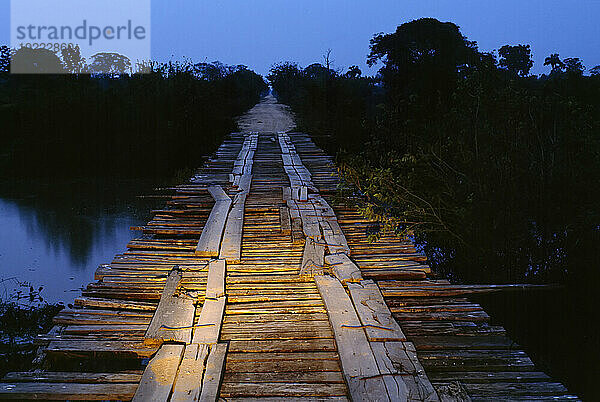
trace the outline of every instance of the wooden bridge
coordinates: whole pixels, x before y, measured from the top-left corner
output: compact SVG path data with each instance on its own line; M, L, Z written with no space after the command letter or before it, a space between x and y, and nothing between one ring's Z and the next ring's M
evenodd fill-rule
M503 287L454 285L433 278L424 255L418 253L411 242L390 235L369 243L366 233L374 226L353 208L335 199L338 180L331 160L305 134L288 132L294 126L291 114L269 96L239 120L242 133L233 133L189 183L175 188L164 209L154 211L153 219L141 229L143 236L128 243L127 251L97 269L95 279L70 306L55 318L55 328L38 339L39 354L36 371L7 374L0 385L1 399L133 400L137 401L294 400L417 401L504 399L576 399L566 388L536 369L526 354L506 336L504 329L490 324L488 314L465 296L473 293L498 290Z

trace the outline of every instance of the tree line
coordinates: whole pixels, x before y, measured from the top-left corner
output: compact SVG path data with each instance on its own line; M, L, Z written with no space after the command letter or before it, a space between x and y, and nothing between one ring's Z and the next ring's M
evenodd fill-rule
M57 54L48 50L21 49L16 53L3 45L0 49L0 120L2 124L2 135L0 139L0 176L11 177L49 178L83 176L166 177L179 169L197 167L202 156L211 153L227 133L236 129L234 118L255 104L268 88L262 77L244 66L229 66L218 63L171 62L167 63L145 62L137 65L132 73L129 61L117 54L100 54L87 61L74 49L68 48ZM11 62L18 64L19 69L33 74L9 74ZM47 72L68 72L72 74L35 74Z
M558 54L549 55L544 62L551 71L540 76L529 75L533 64L530 45L506 45L494 53L483 52L452 23L423 18L399 26L395 32L375 35L371 40L367 64L382 66L375 77L364 77L358 67L352 66L345 73L317 63L304 68L291 61L273 66L268 77L279 100L292 106L299 119L299 128L311 132L322 147L335 154L345 181L343 191L359 196L362 213L381 222L380 231L388 230L414 237L437 270L448 277L469 282L564 282L599 278L595 263L599 260L600 220L600 66L591 69L589 77L585 75L582 61L577 58L561 59Z

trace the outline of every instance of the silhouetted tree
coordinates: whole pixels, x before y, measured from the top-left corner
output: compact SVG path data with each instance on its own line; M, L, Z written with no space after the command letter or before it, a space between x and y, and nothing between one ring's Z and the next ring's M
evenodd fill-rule
M459 67L473 65L477 59L476 43L468 41L460 32L458 26L449 22L441 22L432 18L422 18L399 26L393 34L379 34L373 37L370 42L370 52L367 59L368 66L372 66L381 60L385 65L379 70L390 93L399 93L405 91L416 93L421 93L435 103L435 97L439 93L448 93L455 81Z
M81 55L79 47L69 46L61 50L62 62L66 71L76 74L83 73L87 72L86 59Z
M505 45L497 51L500 57L499 62L500 67L504 68L515 75L519 75L523 77L527 76L534 63L531 58L531 54L530 45L517 45L515 46Z
M544 63L544 67L550 65L551 67L551 72L554 73L558 73L563 71L565 66L563 62L561 60L559 56L559 54L552 54L546 58Z
M8 73L10 70L10 48L7 46L2 45L4 46L0 46L0 73Z
M89 66L90 72L103 74L114 75L123 74L131 70L131 62L129 58L123 55L116 53L98 53L90 57L92 60Z
M563 62L564 62L565 73L566 72L574 76L582 76L584 71L585 71L585 68L579 58L565 58Z
M600 65L594 67L589 70L590 74L590 75L595 76L599 76L600 74Z
M351 65L348 70L345 74L346 77L351 78L357 78L361 77L362 73L362 72L358 66L354 65Z

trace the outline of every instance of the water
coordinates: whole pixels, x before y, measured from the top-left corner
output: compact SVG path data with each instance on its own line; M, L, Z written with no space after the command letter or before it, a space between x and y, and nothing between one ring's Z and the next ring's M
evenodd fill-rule
M152 187L149 181L133 180L103 180L80 179L58 182L26 183L3 183L2 188L4 195L0 195L0 279L5 280L0 287L0 297L6 299L19 287L16 281L29 282L36 290L43 286L41 296L49 303L63 302L67 304L80 294L80 289L94 280L94 273L99 264L110 262L114 255L125 250L128 241L140 234L129 230L130 226L141 225L148 221L150 210L157 205L156 200L140 200L137 195L151 192Z

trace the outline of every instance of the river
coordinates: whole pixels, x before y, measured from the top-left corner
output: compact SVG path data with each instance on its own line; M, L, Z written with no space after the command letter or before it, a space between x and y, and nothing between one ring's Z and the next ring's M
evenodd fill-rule
M160 202L152 198L139 198L138 195L151 193L153 180L93 179L88 178L36 183L2 183L0 198L0 278L3 282L0 287L1 297L5 300L14 298L15 292L19 289L29 293L29 287L19 286L18 282L30 284L36 292L42 287L40 294L48 303L69 303L80 294L80 289L93 281L95 270L99 264L110 262L115 254L124 251L129 240L140 234L129 230L130 226L140 225L148 221L150 210Z

